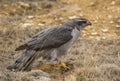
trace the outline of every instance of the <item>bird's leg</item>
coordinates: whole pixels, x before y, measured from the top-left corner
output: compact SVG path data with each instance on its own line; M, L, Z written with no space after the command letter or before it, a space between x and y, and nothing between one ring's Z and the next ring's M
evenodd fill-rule
M65 69L66 70L72 69L63 62L61 60L59 65L61 65L59 66Z

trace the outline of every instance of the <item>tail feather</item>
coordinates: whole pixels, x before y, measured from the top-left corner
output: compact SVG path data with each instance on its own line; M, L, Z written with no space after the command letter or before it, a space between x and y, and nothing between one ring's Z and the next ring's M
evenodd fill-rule
M36 51L32 50L29 50L25 51L20 57L19 56L17 60L16 58L16 61L6 68L13 71L27 71L31 70L31 67L34 61L38 54Z
M24 44L16 48L15 51L23 50L28 47L27 43L25 44Z

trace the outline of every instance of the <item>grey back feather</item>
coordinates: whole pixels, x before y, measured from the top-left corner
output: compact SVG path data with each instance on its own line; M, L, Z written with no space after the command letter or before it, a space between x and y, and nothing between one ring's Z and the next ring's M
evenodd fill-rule
M72 34L71 36L72 28L68 27L53 27L55 28L51 28L47 30L42 31L41 33L34 37L33 36L33 40L32 38L28 43L28 48L27 49L41 50L45 49L54 48L58 47L64 44L70 40L71 38L72 40Z

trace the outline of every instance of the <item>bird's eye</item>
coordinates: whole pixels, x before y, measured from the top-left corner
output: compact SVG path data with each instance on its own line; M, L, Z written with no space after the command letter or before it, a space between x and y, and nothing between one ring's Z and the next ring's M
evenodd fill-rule
M88 21L82 21L82 23L86 23Z

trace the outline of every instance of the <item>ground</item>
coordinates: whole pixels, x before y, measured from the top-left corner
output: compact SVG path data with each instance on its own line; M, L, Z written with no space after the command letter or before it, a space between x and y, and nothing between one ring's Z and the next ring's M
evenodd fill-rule
M0 80L3 81L120 81L120 26L120 1L118 0L0 0L0 55ZM36 61L34 65L33 70L29 72L12 72L7 70L6 67L24 51L17 52L13 50L20 45L26 42L33 36L40 31L48 27L59 25L70 20L75 18L79 18L80 17L84 17L88 19L92 22L92 26L87 27L84 31L82 31L81 35L71 50L67 55L62 58L62 61L66 62L67 64L71 69L69 70L65 70L62 68L56 65L44 65L40 66L39 61L39 60Z

